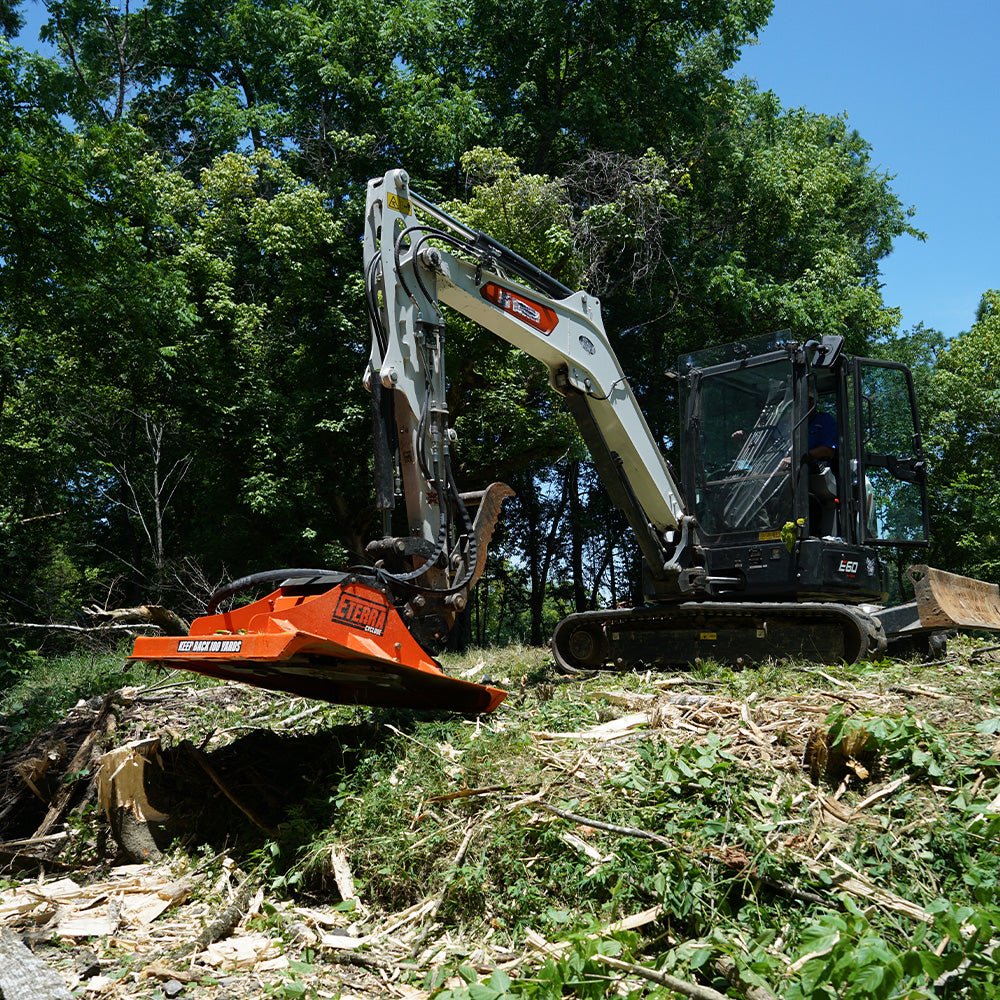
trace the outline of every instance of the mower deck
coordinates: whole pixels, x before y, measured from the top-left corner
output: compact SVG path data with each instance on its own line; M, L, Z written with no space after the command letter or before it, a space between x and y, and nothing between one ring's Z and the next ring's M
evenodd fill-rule
M143 637L136 639L130 660L161 663L167 666L336 703L490 713L507 697L503 690L449 677L413 637L384 593L375 584L347 575L342 581L317 594L307 587L282 585L273 593L244 607L195 619L187 637Z

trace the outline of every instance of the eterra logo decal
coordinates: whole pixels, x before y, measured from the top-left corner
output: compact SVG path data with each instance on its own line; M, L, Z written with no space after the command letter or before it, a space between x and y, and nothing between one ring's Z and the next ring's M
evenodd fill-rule
M544 304L536 302L502 287L493 282L487 282L480 287L481 296L495 306L548 337L558 324L558 317L554 310Z
M177 652L182 653L231 653L240 652L242 648L242 640L218 639L212 639L196 640L187 639L178 641Z
M346 591L341 591L332 614L332 620L369 633L381 636L384 632L387 620L388 606Z

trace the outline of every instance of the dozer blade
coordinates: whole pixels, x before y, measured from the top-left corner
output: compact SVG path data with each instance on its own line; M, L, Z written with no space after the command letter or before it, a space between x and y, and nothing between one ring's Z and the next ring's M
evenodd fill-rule
M997 585L950 573L924 565L914 565L908 568L907 573L913 584L921 628L954 628L1000 630L1000 590Z
M130 661L146 661L335 703L486 713L495 709L507 695L503 690L447 676L436 661L417 643L384 593L373 584L350 576L320 593L303 592L303 587L284 586L258 601L236 609L195 619L187 637L143 637L136 639Z

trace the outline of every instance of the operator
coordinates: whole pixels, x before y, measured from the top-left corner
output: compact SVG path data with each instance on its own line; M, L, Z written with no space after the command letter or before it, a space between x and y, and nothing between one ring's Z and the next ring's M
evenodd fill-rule
M835 457L838 440L838 429L835 417L830 413L813 409L809 422L808 431L808 454L810 459L814 461L830 461Z
M817 399L814 391L811 390L808 397L809 417L807 440L807 455L811 468L818 469L819 463L823 462L830 464L835 459L838 442L838 427L835 415L816 408ZM738 429L731 434L731 438L738 443L742 443L747 435L743 429ZM790 454L782 460L779 468L788 469L791 464Z
M808 428L808 455L811 466L823 461L830 462L835 458L838 441L838 429L836 419L831 413L816 409L816 398L811 392L809 397L810 413Z

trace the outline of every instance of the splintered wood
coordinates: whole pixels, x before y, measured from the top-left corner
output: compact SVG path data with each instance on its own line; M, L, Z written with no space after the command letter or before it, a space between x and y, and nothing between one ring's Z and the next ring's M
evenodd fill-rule
M115 809L127 809L138 822L165 822L169 817L154 808L148 801L145 786L145 770L148 762L157 760L160 744L158 736L145 739L132 741L101 756L98 763L97 794L100 807L109 818Z
M56 938L78 938L101 937L121 932L142 932L168 909L184 901L192 889L192 881L172 879L168 873L139 865L131 865L112 870L112 877L85 886L70 878L28 883L0 892L0 924L12 927L44 927Z

